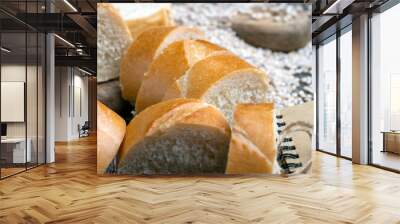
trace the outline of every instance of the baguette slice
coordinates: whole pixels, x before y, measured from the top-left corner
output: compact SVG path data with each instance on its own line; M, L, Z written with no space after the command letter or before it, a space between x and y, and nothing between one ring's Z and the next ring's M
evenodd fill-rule
M171 83L165 92L162 100L164 101L167 100L186 97L187 91L187 86L188 74L190 73L191 69L197 62L194 65L175 81ZM199 62L207 63L207 61L212 62L217 58L222 55L228 55L228 57L234 56L232 53L226 50L227 51L217 51L212 53L198 62L201 63ZM242 59L241 62L245 62ZM246 66L248 65L247 63Z
M171 16L171 3L154 3L150 4L146 3L138 3L134 4L128 3L119 3L114 5L120 10L121 15L128 27L130 31L132 38L136 39L138 35L147 29L155 27L168 26L173 26L174 22Z
M270 174L276 171L276 158L277 150L276 137L277 139L274 117L274 106L271 102L270 104L238 104L234 113L232 136L230 143L226 173L231 174L260 173L265 173Z
M120 62L122 57L132 41L132 39L128 28L120 16L118 12L111 4L103 3L99 3L97 13L98 23L97 28L98 32L97 43L97 58L98 56L97 65L97 71L98 69L97 78L97 82L104 82L109 80L114 79L119 77L120 67Z
M162 101L164 95L167 88L187 71L193 64L202 59L215 52L226 50L218 46L203 40L181 40L183 41L178 41L171 44L152 62L139 90L135 106L136 111L139 112L149 106Z
M128 125L126 135L120 150L120 160L118 166L118 173L123 174L178 174L201 173L224 173L226 165L230 134L230 129L228 124L221 113L213 106L195 99L184 99L183 98L162 102L154 105L147 108L136 116Z
M151 62L170 44L178 40L191 39L200 39L203 37L203 33L195 28L181 27L157 27L148 29L140 34L136 40L131 45L124 56L121 65L121 69L120 78L123 98L128 101L133 105L135 104L136 97L144 76L148 69Z
M266 74L262 72L238 57L230 53L222 52L205 58L199 61L190 68L187 73L169 87L164 96L164 100L181 97L202 99L206 102L217 106L225 115L229 122L231 122L233 110L236 104L241 103L259 103L268 102L267 89L268 91L268 80Z
M123 140L125 134L126 126L125 121L121 117L99 101L97 101L97 116L98 122L97 137L97 172L100 174L104 174L107 168L116 155Z

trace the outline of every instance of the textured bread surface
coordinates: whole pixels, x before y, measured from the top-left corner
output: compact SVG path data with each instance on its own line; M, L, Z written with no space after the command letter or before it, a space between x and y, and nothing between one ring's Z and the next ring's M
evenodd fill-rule
M227 50L223 50L219 51L216 51L212 52L208 55L194 64L182 75L175 81L170 84L166 90L163 96L163 100L168 100L177 98L186 97L187 93L187 86L188 78L192 68L195 67L200 66L207 63L206 61L212 61L216 58L220 58L217 56L224 55L230 55L227 57L231 57L233 56L235 57L232 53Z
M248 63L235 55L231 54L219 54L214 56L206 58L200 61L193 66L190 70L187 76L187 93L184 95L189 98L201 98L206 91L215 83L231 73L241 69L252 68L254 67Z
M198 61L217 51L223 51L224 49L218 46L203 40L183 40L181 41L177 41L169 45L151 64L148 71L145 75L144 79L139 90L135 105L136 112L139 112L149 106L162 101L164 95L168 87L179 78L194 64Z
M169 86L165 92L163 96L162 101L170 100L173 99L186 97L183 95L183 91L178 82L178 80L170 84Z
M216 173L224 173L226 165L227 155L228 151L229 137L218 129L209 126L189 124L177 124L167 129L155 133L142 139L125 158L118 168L118 173L123 174L193 174Z
M171 26L175 24L171 16L171 3L150 3L152 4L144 3L137 3L133 4L129 3L116 3L118 4L113 4L119 11L122 17L127 25L129 29L133 39L135 39L142 32L147 29L155 27L166 26Z
M116 155L123 140L125 134L126 128L125 121L121 117L99 101L97 101L97 116L98 122L97 135L97 172L100 174L104 173L109 165Z
M201 99L208 103L214 105L222 111L228 121L232 122L232 115L236 105L243 103L262 103L271 102L268 96L268 81L264 73L254 68L247 69L238 70L227 75L222 79L217 82L205 91Z
M170 150L168 160L174 163L181 163L180 158L175 156L176 151L190 153L199 153L205 157L196 161L206 161L206 157L217 159L225 168L226 158L230 135L230 127L222 114L213 106L200 101L196 99L186 99L182 98L163 102L150 106L136 116L128 125L126 135L120 150L120 160L118 166L118 172L130 174L139 174L137 166L144 167L143 163L148 163L151 161L143 161L142 165L136 163L136 158L145 157L150 149L154 154L147 159L155 158L166 150ZM158 160L152 161L160 167L165 161L156 159ZM220 172L220 168L213 166L216 172ZM149 170L143 169L142 173L151 173ZM221 156L223 154L220 150L225 151L225 160ZM193 155L181 155L191 159ZM196 163L193 161L193 167L197 167ZM205 167L211 164L203 164ZM192 168L200 172L204 171ZM186 170L190 173L194 170ZM202 152L195 152L199 150ZM182 164L183 167L187 166Z
M120 67L120 61L126 50L131 43L132 39L130 34L128 28L120 16L118 12L112 5L105 3L98 3L97 14L98 12L97 19L98 17L97 29L98 33L97 38L97 81L102 82L117 78L119 77Z
M184 75L170 85L164 95L163 100L172 99L182 97L203 99L202 100L219 108L230 122L232 121L232 115L235 106L240 103L261 103L270 102L268 95L268 79L266 74L246 62L240 58L227 51L219 51L203 59L194 64Z
M257 146L256 146L249 140L245 134L241 134L241 131L233 129L232 134L230 141L228 159L226 170L226 174L239 174L262 173L271 174L273 170L273 166L264 154L260 150Z
M226 173L232 174L243 173L266 173L270 174L274 172L277 152L275 121L274 104L240 104L236 106L234 114L232 137L230 143L228 159Z
M132 38L135 39L144 31L150 28L166 26L173 26L174 22L171 17L169 8L162 8L150 15L141 18L131 19L126 20L126 23L130 31Z
M179 40L190 39L198 39L203 37L203 33L197 29L185 27L156 27L154 28L150 28L140 34L135 41L131 44L123 58L121 64L121 69L120 78L123 98L130 102L131 104L135 104L136 97L145 74L154 58L161 54L165 48L167 48L169 44Z

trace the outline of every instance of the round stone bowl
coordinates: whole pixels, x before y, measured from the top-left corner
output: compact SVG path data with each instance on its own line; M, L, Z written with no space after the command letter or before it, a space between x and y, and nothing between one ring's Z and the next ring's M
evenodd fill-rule
M278 21L271 18L273 17L256 19L247 14L240 14L235 16L231 19L232 29L236 32L238 36L251 45L258 47L266 48L277 51L289 52L304 47L311 39L311 19L306 13L299 13L295 18L288 21Z

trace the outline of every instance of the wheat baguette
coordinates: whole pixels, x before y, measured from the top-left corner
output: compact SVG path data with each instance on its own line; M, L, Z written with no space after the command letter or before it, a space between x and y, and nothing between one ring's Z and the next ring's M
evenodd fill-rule
M100 175L104 173L111 162L117 154L120 146L123 140L125 134L126 126L125 121L117 114L99 101L97 101L97 121L98 125L97 132L97 171Z
M225 51L225 49L216 45L203 40L181 40L183 41L178 41L171 44L151 63L142 83L137 96L135 106L136 111L139 112L149 106L162 101L164 95L166 90L171 84L182 76L193 64L209 55L219 51Z
M260 103L269 102L268 93L268 80L266 74L238 57L228 52L218 52L197 62L181 77L176 81L170 85L165 94L163 100L182 97L201 99L206 102L217 106L225 115L230 123L232 119L232 115L235 105L239 103Z
M276 168L277 140L274 106L271 102L266 104L238 104L235 109L233 121L232 135L230 143L226 173L231 174L258 173L264 173L271 174L280 170Z
M200 39L203 37L203 33L195 28L181 27L157 27L153 28L150 28L140 34L135 41L131 44L123 58L121 64L120 80L123 98L128 101L133 105L135 104L136 97L144 76L148 69L151 62L170 44L176 41L187 39Z
M230 133L229 125L221 113L213 106L195 99L185 99L181 98L163 102L150 106L140 113L128 124L125 138L121 147L118 168L119 174L174 174L197 173L222 173L225 171Z

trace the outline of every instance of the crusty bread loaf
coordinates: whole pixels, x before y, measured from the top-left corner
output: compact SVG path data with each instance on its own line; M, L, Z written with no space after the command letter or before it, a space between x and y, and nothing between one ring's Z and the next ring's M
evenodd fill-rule
M188 70L175 81L171 83L165 92L162 100L168 100L178 98L182 98L186 97L187 89L187 83L188 75L190 71L190 67ZM207 57L207 61L210 60L210 62L214 58L220 55L228 55L232 56L233 55L230 51L226 50L224 51L216 51L212 53L211 53L206 57L197 62L204 61ZM192 67L194 66L193 64Z
M195 28L181 27L157 27L148 29L140 34L137 38L131 45L124 56L121 65L121 69L120 78L123 98L129 101L134 105L138 91L142 82L144 75L147 71L151 62L159 55L161 54L166 47L173 42L186 39L200 39L203 37L203 33Z
M270 174L280 169L273 169L276 165L276 155L277 151L276 136L274 105L272 103L268 104L238 104L235 109L233 121L232 136L230 143L226 173L231 174L258 173L266 173Z
M121 117L99 101L97 101L97 117L98 121L97 136L97 172L100 174L104 173L111 162L116 155L123 140L125 134L126 126L125 121Z
M215 107L195 99L185 99L181 98L163 102L150 106L140 113L131 121L127 127L126 135L120 150L120 160L118 166L118 173L123 174L178 174L201 173L222 173L225 171L229 140L230 136L230 129L228 124L223 116Z
M268 88L268 80L266 74L255 68L240 58L228 52L219 52L197 62L182 76L168 88L164 96L163 100L182 97L203 99L206 102L217 106L225 115L229 122L232 120L232 112L236 104L241 103L259 103L268 102L267 92Z
M132 39L130 34L128 28L120 16L118 12L111 4L103 3L99 3L97 10L98 15L97 34L97 81L102 82L117 78L118 78L120 69L120 61L126 50L131 43Z
M115 6L121 11L121 15L128 27L130 31L132 38L136 39L138 35L147 29L155 27L168 26L173 26L174 22L171 16L170 7L171 9L171 3L154 3L150 4L146 3L127 4L123 3L119 3Z
M225 49L203 40L181 40L183 41L178 41L171 44L152 62L139 90L136 100L135 109L137 113L149 106L162 101L164 95L167 88L180 77L194 64L198 61L217 51L224 51Z

